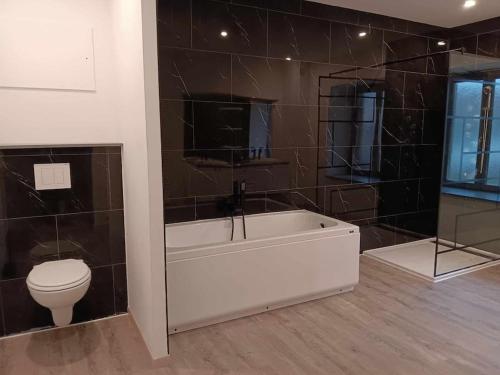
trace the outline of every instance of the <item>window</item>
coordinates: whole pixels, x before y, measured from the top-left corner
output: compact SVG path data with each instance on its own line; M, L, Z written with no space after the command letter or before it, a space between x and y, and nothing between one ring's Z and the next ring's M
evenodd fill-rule
M447 142L447 147L445 180L447 186L453 186L476 190L497 190L500 186L500 80L489 81L483 80L452 80L450 88Z

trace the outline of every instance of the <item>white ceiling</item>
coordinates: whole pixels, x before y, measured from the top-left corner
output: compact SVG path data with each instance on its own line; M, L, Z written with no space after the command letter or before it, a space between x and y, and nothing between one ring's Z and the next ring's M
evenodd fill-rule
M326 4L380 14L443 27L454 27L500 16L500 0L477 0L477 6L465 10L462 6L465 0L311 0L316 2Z

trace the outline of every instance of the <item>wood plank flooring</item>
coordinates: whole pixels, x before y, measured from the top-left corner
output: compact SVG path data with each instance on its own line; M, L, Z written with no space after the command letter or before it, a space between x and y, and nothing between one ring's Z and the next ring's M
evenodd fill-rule
M360 285L353 292L171 336L171 357L154 368L138 332L128 316L105 320L85 325L0 340L0 374L245 374L366 374L375 375L402 374L406 375L467 374L500 374L500 267L494 267L436 284L431 284L362 256Z

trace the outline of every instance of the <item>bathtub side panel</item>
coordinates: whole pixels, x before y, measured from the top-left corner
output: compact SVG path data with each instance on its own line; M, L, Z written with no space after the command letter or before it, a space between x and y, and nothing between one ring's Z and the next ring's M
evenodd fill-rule
M359 279L359 232L354 234L274 245L240 252L222 254L171 262L168 263L169 309L169 321L170 331L181 330L215 321L219 318L245 315L244 311L266 310L266 306L290 304L334 293L343 288L348 288L357 284Z

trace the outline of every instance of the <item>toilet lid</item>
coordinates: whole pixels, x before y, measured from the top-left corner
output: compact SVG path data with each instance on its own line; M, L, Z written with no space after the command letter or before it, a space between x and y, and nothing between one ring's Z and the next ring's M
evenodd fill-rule
M49 261L35 266L28 276L28 282L33 286L45 288L58 288L77 283L79 281L85 281L90 274L90 269L82 260L70 259L65 260Z

